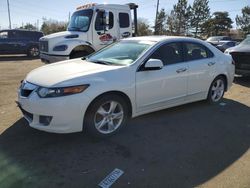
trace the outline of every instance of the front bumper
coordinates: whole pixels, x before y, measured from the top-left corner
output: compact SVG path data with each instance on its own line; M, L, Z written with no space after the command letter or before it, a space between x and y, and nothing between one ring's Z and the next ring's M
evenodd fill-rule
M42 62L47 63L52 63L60 61L68 60L69 58L69 56L55 55L51 55L43 53L40 53L40 58Z
M79 132L83 130L83 125L84 115L86 111L89 104L89 98L82 93L63 97L47 98L40 98L35 91L28 97L22 97L18 92L18 105L23 113L24 117L28 122L30 126L36 129L48 132L59 133L68 133ZM49 116L53 118L48 125L41 124L40 117L42 116Z

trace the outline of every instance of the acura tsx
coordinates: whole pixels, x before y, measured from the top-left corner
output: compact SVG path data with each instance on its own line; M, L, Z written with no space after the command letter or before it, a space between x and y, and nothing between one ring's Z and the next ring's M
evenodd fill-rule
M206 42L196 39L184 37L153 36L149 37L138 37L125 39L111 45L89 56L77 59L69 60L40 67L30 72L22 82L18 92L18 104L25 118L31 127L48 132L63 133L86 131L96 136L103 137L112 135L119 131L126 124L126 120L131 117L135 117L147 113L183 104L201 100L206 100L212 103L217 103L223 98L224 92L231 87L234 77L235 66L231 56L224 54L210 44Z

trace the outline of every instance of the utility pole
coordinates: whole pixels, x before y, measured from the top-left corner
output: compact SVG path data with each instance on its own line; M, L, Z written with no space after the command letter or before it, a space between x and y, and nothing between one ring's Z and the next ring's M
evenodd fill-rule
M9 0L7 0L8 11L9 23L9 29L11 29L11 24L10 11L9 4Z
M37 19L37 24L36 22L37 26L37 31L39 31L39 19Z
M154 33L156 34L156 29L157 23L157 19L159 6L159 0L157 0L156 14L155 21L155 29Z
M69 11L68 18L68 23L70 21L71 13Z

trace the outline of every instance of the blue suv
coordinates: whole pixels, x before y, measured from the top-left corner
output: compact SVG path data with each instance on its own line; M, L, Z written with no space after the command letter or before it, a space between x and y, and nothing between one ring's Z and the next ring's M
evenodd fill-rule
M1 30L0 33L0 54L26 54L31 57L38 57L40 53L39 52L39 39L43 36L43 32L25 30L17 29L12 29L8 30Z

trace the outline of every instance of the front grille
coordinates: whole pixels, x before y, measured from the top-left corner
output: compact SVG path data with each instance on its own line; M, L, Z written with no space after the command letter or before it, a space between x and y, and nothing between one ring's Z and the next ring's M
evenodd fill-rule
M236 70L237 68L239 69L243 69L250 70L250 52L233 52L231 53L230 53L235 62Z
M48 52L48 41L40 41L39 43L39 47L41 52Z

